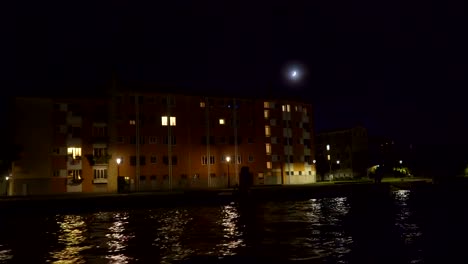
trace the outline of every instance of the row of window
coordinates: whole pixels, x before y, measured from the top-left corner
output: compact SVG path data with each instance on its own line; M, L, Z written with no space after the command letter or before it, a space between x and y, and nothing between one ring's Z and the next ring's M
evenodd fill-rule
M239 136L237 138L237 143L234 136L222 136L217 138L217 139L213 136L205 137L207 136L202 136L200 140L202 145L206 145L209 140L209 145L222 144L240 144L243 142L243 138ZM158 137L154 136L140 136L139 145L148 144L158 144ZM271 137L270 130L269 128L265 128L265 133L267 137L270 137L271 144L281 144L281 138L275 137ZM300 138L296 140L297 144L301 144L305 145L309 147L311 144L311 139L302 139ZM282 140L284 145L293 145L293 141L292 137L286 137ZM125 143L125 136L119 136L116 143L120 143L121 144ZM169 136L164 136L161 144L167 145L169 141ZM136 144L136 136L129 137L129 144ZM171 145L176 145L177 143L176 136L171 136ZM254 139L250 137L246 140L248 144L254 144Z
M275 109L277 105L276 103L267 101L265 102L264 103L264 108L267 109ZM305 106L299 105L294 106L294 108L295 112L302 112L306 114L307 113L307 109ZM287 104L283 104L285 105L281 105L281 110L284 112L291 112L291 105Z
M158 160L156 155L151 155L149 158L150 163L153 164L157 164ZM137 160L136 156L130 156L130 165L132 166L136 166ZM139 162L142 166L146 165L146 160L147 162L146 156L140 156L139 158ZM208 157L205 155L201 157L201 161L202 165L207 165L208 163ZM171 160L171 164L173 165L177 165L178 161L178 157L176 156L172 156ZM169 165L169 157L167 156L163 156L162 159L162 163L166 165ZM216 160L215 156L210 156L209 161L210 164L215 164ZM223 163L227 162L228 159L226 155L222 155L220 161ZM242 156L238 155L236 160L238 165L242 163ZM248 160L249 162L253 162L254 160L253 156L249 154ZM234 163L234 160L230 160L230 163ZM122 161L120 162L123 162L123 160L121 157Z

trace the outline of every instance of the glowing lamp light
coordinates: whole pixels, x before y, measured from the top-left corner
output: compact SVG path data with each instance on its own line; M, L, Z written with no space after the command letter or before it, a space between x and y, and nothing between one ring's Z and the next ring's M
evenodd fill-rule
M316 164L316 160L314 158L313 163L314 164Z
M338 164L340 164L340 161L338 160L335 162Z
M402 162L404 161L400 160L399 163L402 164Z
M232 157L228 156L226 158L226 162L230 162L231 158Z
M6 181L8 181L10 177L8 176L5 177Z
M117 158L116 161L118 165L120 165L122 161L122 159L121 158Z

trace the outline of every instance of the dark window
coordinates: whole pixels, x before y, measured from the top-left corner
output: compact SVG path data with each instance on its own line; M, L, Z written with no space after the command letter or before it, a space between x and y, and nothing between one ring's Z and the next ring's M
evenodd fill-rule
M163 175L163 180L167 180L169 177L167 174L165 175Z
M136 136L131 136L130 139L130 144L136 144Z
M142 180L143 182L146 181L146 176L142 175L141 174L139 178L141 182Z
M230 136L229 140L229 144L233 145L236 144L235 142L235 138L234 136ZM239 136L238 135L237 140L237 144L241 144L242 140L243 139Z
M304 157L304 161L308 163L309 165L311 162L311 156L309 155L305 155Z
M169 161L168 156L163 156L163 164L168 165L169 163Z
M136 166L136 156L130 156L130 165L132 166Z
M81 128L79 127L72 127L71 130L72 136L73 138L77 138L81 137Z
M215 138L214 136L211 136L209 137L210 145L215 145ZM206 136L202 136L201 141L202 144L205 145L207 144L206 139L207 141L207 137Z
M187 178L187 174L182 174L181 177L181 179L186 180Z
M140 156L140 165L146 165L146 157L144 156Z
M172 156L172 165L177 165L178 160L177 157L178 156Z
M150 160L151 164L156 164L157 161L156 156L155 157L154 155L150 157Z
M156 180L156 175L151 175L150 178L150 180Z
M163 144L167 145L168 143L168 136L164 136L163 140ZM171 136L172 139L171 142L172 145L176 145L176 138L175 136Z
M140 144L143 145L146 143L146 137L144 136L140 136Z
M226 137L225 136L221 136L219 139L219 143L222 144L226 144ZM205 136L205 140L206 142L206 138Z
M250 144L254 143L254 142L253 138L249 137L248 140L249 145Z

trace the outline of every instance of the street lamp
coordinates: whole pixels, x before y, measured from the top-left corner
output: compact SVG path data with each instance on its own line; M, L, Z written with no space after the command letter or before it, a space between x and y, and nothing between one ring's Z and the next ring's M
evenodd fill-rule
M402 162L404 161L400 160L399 163L402 164Z
M116 159L118 172L117 175L119 178L120 174L120 170L119 172L120 168L120 165L122 161L122 159L120 158L118 158Z
M339 166L340 162L338 159L336 162Z
M227 174L228 184L228 188L230 188L230 182L229 167L229 163L231 159L230 156L228 156L226 157L227 167Z

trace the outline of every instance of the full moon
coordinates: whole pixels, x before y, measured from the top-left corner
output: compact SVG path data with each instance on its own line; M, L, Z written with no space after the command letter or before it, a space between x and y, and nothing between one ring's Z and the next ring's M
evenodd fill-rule
M297 75L297 71L293 71L291 75L293 76L291 77L296 77Z

